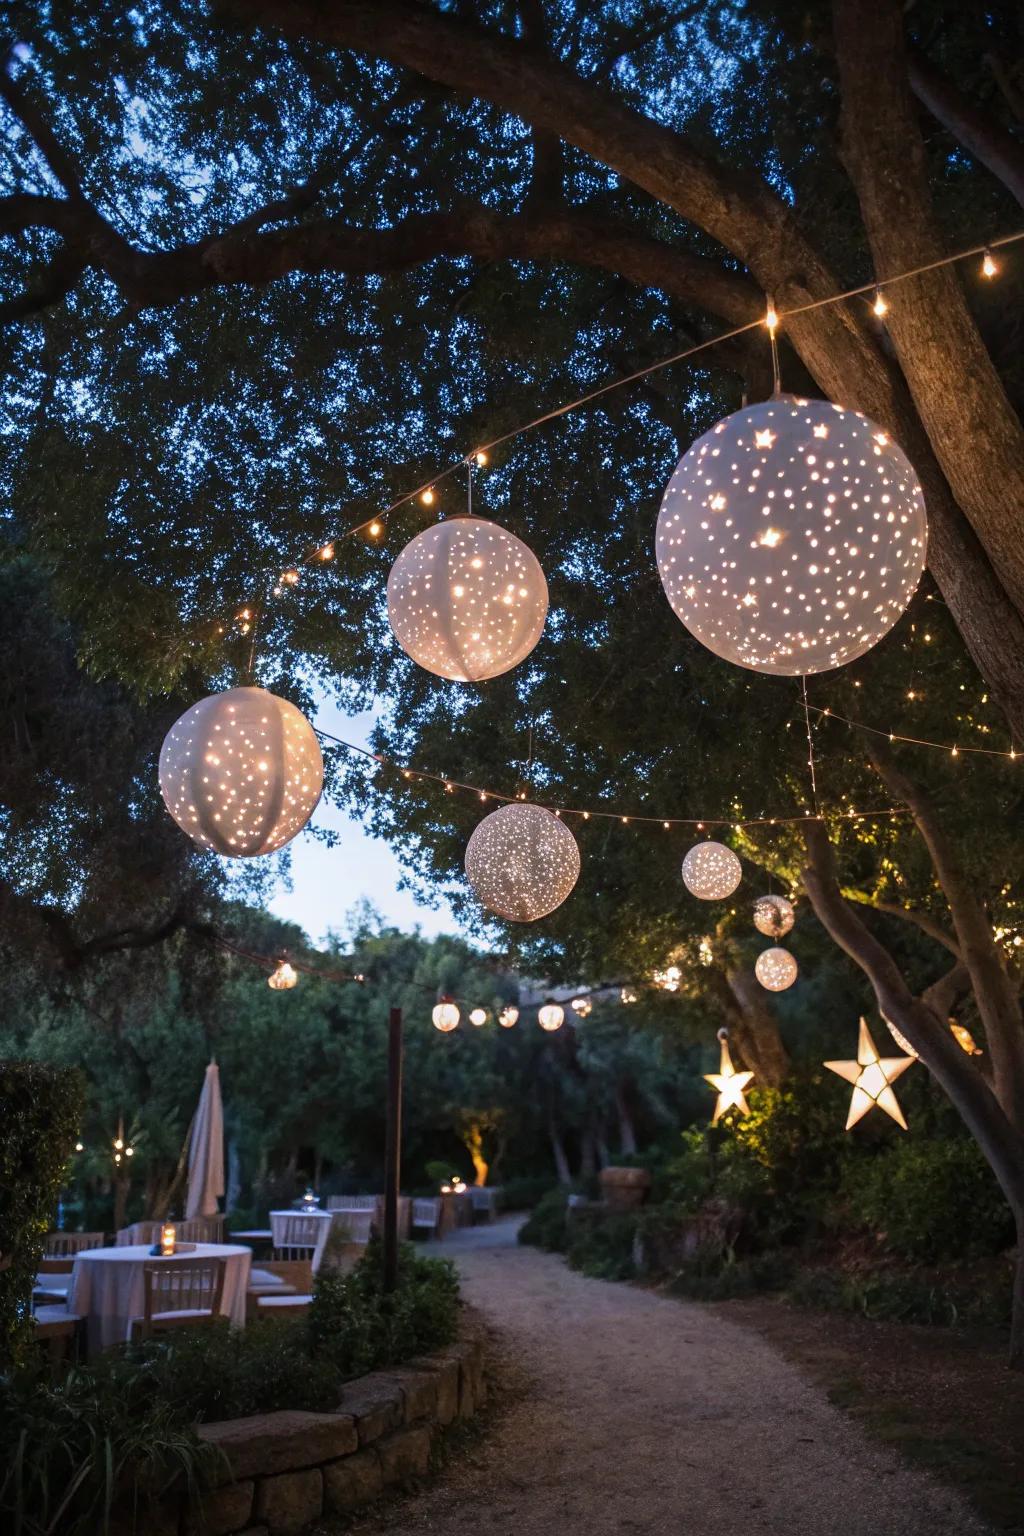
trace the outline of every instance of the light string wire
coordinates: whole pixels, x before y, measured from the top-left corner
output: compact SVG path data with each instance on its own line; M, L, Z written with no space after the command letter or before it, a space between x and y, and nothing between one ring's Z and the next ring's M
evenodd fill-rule
M427 492L433 493L437 486L484 455L512 440L576 410L612 392L706 351L717 345L758 330L767 324L774 347L776 326L782 321L866 295L876 296L885 289L919 276L978 256L991 258L990 251L1007 247L1024 240L1024 229L897 273L883 280L874 280L777 312L771 300L765 316L736 327L603 384L575 399L552 409L525 423L481 444L456 462L438 471L427 480L362 521L325 538L317 545L308 548L300 563L310 563L338 540L359 534Z
M896 742L934 749L954 758L970 754L1012 761L1018 760L1023 756L1012 746L1007 750L966 745L959 743L950 744L909 735L873 726L850 718L829 707L820 708L810 705L805 707L822 718L831 719L855 729Z
M627 824L657 825L666 830L679 826L692 827L701 830L713 827L728 827L738 831L750 827L806 824L826 819L817 811L798 815L749 817L698 817L659 816L608 811L597 807L585 807L538 800L531 802L559 817L574 816L584 821L601 820ZM509 793L424 770L411 768L390 757L352 743L314 726L318 739L394 771L408 782L423 781L441 785L447 793L462 791L472 794L482 802L493 800L499 804L522 803L526 792ZM910 815L907 807L888 807L866 810L836 810L832 815L841 820L881 819Z
M801 682L802 702L806 731L808 751L807 763L809 771L812 804L816 817L820 815L816 781L816 768L814 754L813 737L811 725L806 676L801 676Z

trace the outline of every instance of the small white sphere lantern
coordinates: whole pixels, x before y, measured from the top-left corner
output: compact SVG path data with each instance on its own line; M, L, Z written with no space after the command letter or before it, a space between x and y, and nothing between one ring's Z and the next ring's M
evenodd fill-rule
M783 948L775 946L763 951L758 957L755 963L755 976L762 986L773 992L780 992L792 986L798 975L797 963L791 954Z
M486 1010L482 1008L474 1008L470 1013L469 1018L471 1024L477 1027L483 1026L486 1022L487 1016Z
M716 841L707 840L692 847L683 860L682 877L687 889L701 900L718 900L727 898L737 889L742 877L742 867L739 859L732 849Z
M770 894L758 898L754 903L753 914L754 925L759 932L769 937L780 938L786 934L793 928L795 920L794 908L788 899L780 895Z
M734 664L774 675L809 675L847 664L874 647L907 608L926 564L927 527L923 495L914 467L887 433L860 413L823 401L780 395L732 414L695 442L678 464L666 490L658 517L656 551L661 581L676 616L705 647Z
M562 1026L564 1019L564 1010L559 1004L548 1001L538 1011L538 1022L541 1028L548 1032L555 1032Z
M294 838L307 823L321 797L324 763L313 727L293 704L259 687L241 687L204 698L183 714L171 729L162 745L159 762L159 784L167 809L179 826L202 848L231 857L253 857L275 852Z
M460 1019L460 1010L450 997L440 998L438 1004L432 1009L432 1021L436 1029L444 1033L451 1032L458 1026Z
M517 1007L513 1005L507 1005L501 1009L498 1015L498 1021L501 1026L505 1028L509 1028L514 1027L518 1020L519 1015L519 1011Z
M389 574L387 593L389 623L401 648L421 667L450 681L477 682L503 675L532 652L542 632L548 608L548 588L542 568L533 552L511 532L488 520L460 515L439 523L417 535L402 551Z
M579 876L581 864L578 844L565 823L545 808L517 801L488 814L472 832L465 854L465 871L475 894L483 906L500 917L514 922L533 922L553 912L568 898Z

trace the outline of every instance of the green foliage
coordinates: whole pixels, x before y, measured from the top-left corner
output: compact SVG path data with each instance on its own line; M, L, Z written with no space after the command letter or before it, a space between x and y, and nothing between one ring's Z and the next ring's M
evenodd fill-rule
M790 1254L774 1252L738 1257L732 1248L723 1249L715 1244L701 1248L675 1270L669 1282L669 1288L676 1294L699 1300L725 1300L756 1294L779 1291L787 1285L793 1273L794 1265Z
M500 1187L498 1194L498 1206L500 1210L513 1212L533 1209L541 1199L553 1190L552 1178L542 1174L533 1176L517 1176L506 1179Z
M331 1359L341 1375L356 1374L376 1366L392 1364L415 1353L427 1353L452 1341L457 1329L458 1281L451 1261L423 1257L407 1244L400 1251L398 1286L390 1296L383 1293L380 1283L382 1252L377 1240L369 1243L366 1254L349 1274L325 1274L319 1280L308 1320L311 1353Z
M567 1260L570 1266L591 1277L612 1280L627 1280L635 1275L634 1247L638 1228L638 1214L586 1210L572 1216L568 1225Z
M29 1310L31 1292L45 1238L66 1176L82 1113L83 1091L81 1076L75 1071L60 1071L29 1062L0 1062L0 1312L0 1371L23 1359L33 1336Z
M854 1312L874 1321L891 1321L943 1326L969 1325L1007 1327L1010 1323L1012 1299L1012 1275L1009 1265L1000 1273L989 1273L967 1284L946 1273L879 1271L868 1274L821 1267L810 1267L797 1271L788 1285L788 1297L797 1304L821 1310Z
M962 1137L939 1140L906 1138L863 1163L845 1183L852 1220L874 1232L891 1252L914 1261L943 1262L999 1254L1014 1242L1014 1219L995 1177L975 1143Z
M560 1252L565 1250L567 1239L566 1225L568 1192L561 1186L549 1190L538 1202L526 1221L519 1230L518 1239L520 1243L536 1246L549 1251Z

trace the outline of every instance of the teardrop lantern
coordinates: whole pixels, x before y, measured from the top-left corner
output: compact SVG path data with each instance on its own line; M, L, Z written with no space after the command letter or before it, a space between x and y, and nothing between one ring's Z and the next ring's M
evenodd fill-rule
M515 667L530 654L542 634L548 607L548 590L544 572L532 551L510 531L490 521L470 516L455 516L422 531L402 551L388 576L387 595L389 623L401 648L421 667L450 681L477 682L499 676Z
M551 913L565 901L577 882L581 865L578 844L565 823L545 808L517 801L503 806L482 819L471 836L465 854L465 869L474 893L485 908L508 921L533 922Z
M824 401L779 395L730 415L698 440L681 459L666 489L658 518L656 548L660 576L670 604L685 627L709 650L737 665L773 675L807 675L846 665L872 648L907 609L925 566L927 531L923 492L910 461L888 434L862 414Z
M240 687L202 699L181 716L165 738L159 758L159 787L170 815L200 847L231 857L247 858L275 852L293 839L305 826L319 801L323 782L323 761L315 731L295 705L259 687Z

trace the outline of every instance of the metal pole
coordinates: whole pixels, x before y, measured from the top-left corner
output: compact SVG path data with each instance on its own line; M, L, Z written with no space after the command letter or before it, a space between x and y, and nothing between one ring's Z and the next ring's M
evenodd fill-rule
M401 1127L403 1044L401 1008L391 1007L389 1018L387 1108L386 1133L383 1254L383 1287L385 1292L393 1291L397 1285L398 1263L398 1203L401 1173Z

